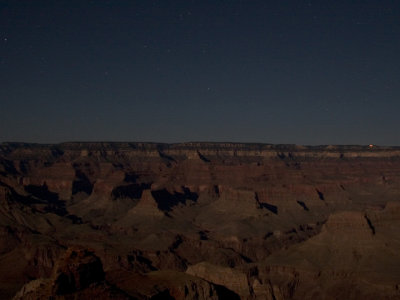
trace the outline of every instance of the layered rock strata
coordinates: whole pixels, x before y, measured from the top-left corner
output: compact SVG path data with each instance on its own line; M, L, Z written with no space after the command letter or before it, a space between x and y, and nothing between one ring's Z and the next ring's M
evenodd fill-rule
M69 143L50 145L3 143L0 147L0 299L29 299L33 297L114 297L124 299L219 299L227 298L256 299L395 299L400 298L400 235L398 229L400 222L400 148L372 146L312 146L220 143L159 144L155 143Z

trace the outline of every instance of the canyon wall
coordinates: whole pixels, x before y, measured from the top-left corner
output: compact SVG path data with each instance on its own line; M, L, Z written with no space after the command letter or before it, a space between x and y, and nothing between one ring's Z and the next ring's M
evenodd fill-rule
M134 299L238 299L377 299L398 299L400 295L400 234L397 229L400 219L400 148L372 146L313 146L219 143L158 144L154 143L67 143L51 145L15 143L2 143L0 149L0 297L24 299L39 297L74 295ZM85 272L60 270L66 259ZM60 276L69 282L60 294ZM86 266L88 260L97 263L96 270ZM81 260L70 256L75 251ZM79 284L83 277L89 284Z

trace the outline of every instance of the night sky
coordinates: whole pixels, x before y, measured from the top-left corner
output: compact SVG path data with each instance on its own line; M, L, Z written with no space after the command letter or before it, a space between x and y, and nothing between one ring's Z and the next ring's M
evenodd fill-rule
M218 141L305 144L363 144L400 145L400 1L333 1L240 1L236 0L128 1L64 1L16 0L0 2L0 142L15 141L50 143L69 141L144 141L163 142Z

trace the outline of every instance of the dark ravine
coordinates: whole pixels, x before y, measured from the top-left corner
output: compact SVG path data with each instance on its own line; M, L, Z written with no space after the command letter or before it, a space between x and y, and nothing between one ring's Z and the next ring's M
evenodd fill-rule
M358 146L308 146L232 143L184 143L180 144L81 142L49 145L20 143L0 143L0 299L63 299L67 297L110 299L269 299L400 299L400 293L400 208L400 147Z

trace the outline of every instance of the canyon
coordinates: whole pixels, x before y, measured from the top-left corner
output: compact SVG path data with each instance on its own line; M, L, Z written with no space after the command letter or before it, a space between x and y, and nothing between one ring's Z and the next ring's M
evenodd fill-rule
M400 299L400 147L349 145L306 146L238 143L187 143L173 144L151 143L72 142L56 144L0 143L0 299L7 299L177 299Z

